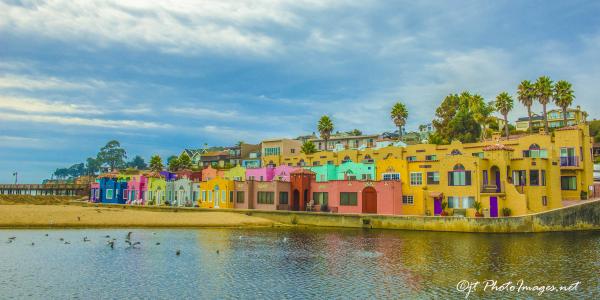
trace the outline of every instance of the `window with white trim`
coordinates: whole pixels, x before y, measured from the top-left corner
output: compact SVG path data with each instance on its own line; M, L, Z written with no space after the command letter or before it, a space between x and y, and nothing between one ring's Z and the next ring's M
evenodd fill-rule
M403 195L402 198L402 204L407 205L413 205L414 203L414 196L412 195Z
M400 179L400 173L383 173L382 176L382 180L387 181L399 181Z
M410 185L416 186L417 185L422 185L423 182L422 177L422 173L420 172L411 172L410 175Z

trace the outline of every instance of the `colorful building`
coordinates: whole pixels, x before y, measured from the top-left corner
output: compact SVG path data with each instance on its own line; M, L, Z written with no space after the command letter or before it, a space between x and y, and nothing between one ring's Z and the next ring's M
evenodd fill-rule
M104 174L99 176L98 182L99 190L99 202L109 204L124 204L127 202L124 198L125 191L127 188L127 182L118 179L116 174Z
M217 177L224 177L224 170L213 168L213 167L209 165L209 166L205 168L201 171L201 175L202 181L209 181Z
M225 179L220 177L216 177L207 181L201 182L199 188L200 192L200 196L199 207L206 208L234 208L234 202L233 204L235 186L234 181Z
M273 139L271 140L266 140L261 143L261 152L262 166L274 165L279 165L284 164L280 158L285 157L294 156L300 154L300 150L302 145L300 141L291 139Z
M127 204L144 205L146 201L145 197L147 190L148 184L147 177L141 174L134 175L126 175L127 185L124 196ZM123 177L122 180L126 180Z
M224 170L223 178L228 179L226 180L243 181L246 179L246 168L238 165L236 166L225 171Z
M275 168L271 166L267 166L267 167L256 168L246 169L246 180L261 181L272 181L274 177L274 172Z
M90 202L94 202L95 203L100 202L100 187L99 182L94 182L90 183Z
M290 183L285 181L258 181L251 180L243 182L235 182L234 203L234 208L249 209L272 210L289 210Z
M155 205L159 206L164 205L165 201L166 187L166 180L162 175L154 173L150 173L147 175L148 181L148 186L147 193L145 197L147 205Z

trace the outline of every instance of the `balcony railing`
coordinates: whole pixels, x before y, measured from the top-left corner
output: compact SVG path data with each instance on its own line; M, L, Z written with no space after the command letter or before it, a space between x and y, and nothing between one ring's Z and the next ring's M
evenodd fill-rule
M569 156L565 157L560 157L560 165L564 167L578 167L579 165L579 157L577 156Z

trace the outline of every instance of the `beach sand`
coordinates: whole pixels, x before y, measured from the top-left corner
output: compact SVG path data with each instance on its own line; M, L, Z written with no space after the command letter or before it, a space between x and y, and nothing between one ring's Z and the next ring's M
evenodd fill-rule
M38 205L23 204L19 205L0 205L0 227L9 228L48 227L170 227L243 227L266 226L276 226L275 222L265 219L232 212L204 211L147 211L139 209L131 209L100 207L85 207L77 205Z

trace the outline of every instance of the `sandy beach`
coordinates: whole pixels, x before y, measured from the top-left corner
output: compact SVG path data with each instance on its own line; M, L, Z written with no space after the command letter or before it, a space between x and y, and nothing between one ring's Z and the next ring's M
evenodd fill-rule
M107 207L86 207L75 205L40 205L23 204L19 205L0 205L0 227L9 228L48 227L179 227L242 227L265 226L273 226L277 223L270 220L237 213L212 211L148 211L136 209L111 208Z

